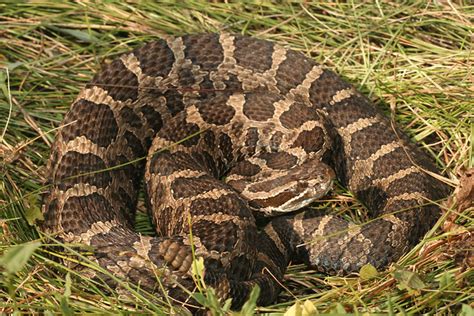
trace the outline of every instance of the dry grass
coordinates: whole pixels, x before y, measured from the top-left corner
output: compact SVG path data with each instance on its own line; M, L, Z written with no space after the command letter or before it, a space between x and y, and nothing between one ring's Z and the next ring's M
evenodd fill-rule
M36 227L29 222L36 216L41 204L40 198L50 146L56 129L74 97L103 62L148 40L166 35L225 30L272 40L302 52L341 74L368 95L432 155L445 176L444 180L458 189L443 207L445 215L419 245L387 270L367 281L358 276L340 277L326 276L301 266L290 266L278 303L255 311L281 314L297 301L311 300L319 313L447 314L472 313L473 262L472 205L461 203L469 198L469 180L459 187L460 179L467 169L473 167L473 106L474 82L472 68L474 57L472 52L474 7L460 1L408 2L353 2L330 4L307 2L277 5L266 2L209 3L198 1L133 2L129 3L91 1L71 2L35 1L19 3L1 1L0 6L0 161L0 252L3 256L0 284L0 312L53 313L167 313L167 304L150 300L149 295L137 293L132 299L120 298L117 293L107 294L88 280L66 277L67 268L51 260L47 253L59 256L44 246L55 241L43 240L41 247L28 242L40 240ZM320 202L358 217L357 203L347 191L338 188L328 200ZM11 267L6 257L16 250L13 245L26 243ZM143 233L151 230L148 220L139 215L137 229Z

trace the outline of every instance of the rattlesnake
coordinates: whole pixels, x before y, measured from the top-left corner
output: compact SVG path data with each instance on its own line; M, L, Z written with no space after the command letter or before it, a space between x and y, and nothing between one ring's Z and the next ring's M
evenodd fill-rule
M72 105L54 142L48 168L50 189L44 198L42 230L48 233L58 233L63 241L92 245L94 260L114 275L127 278L146 289L163 291L180 300L183 294L178 282L191 290L194 285L191 275L193 259L204 257L204 283L214 288L221 299L233 298L233 308L241 306L254 285L260 285L261 293L258 304L268 304L274 301L280 289L280 282L289 262L302 261L324 272L341 273L356 271L366 263L381 268L400 257L422 237L438 218L439 208L431 202L443 198L447 193L446 186L428 173L437 173L430 159L412 143L365 97L331 71L323 68L302 54L270 42L240 35L220 34L198 34L151 42L123 55L106 65L82 91ZM334 215L308 209L275 217L259 231L254 214L260 218L303 208L329 191L335 176L366 205L373 220L363 225L356 225ZM133 219L142 176L147 182L147 196L158 237L141 236L133 231Z

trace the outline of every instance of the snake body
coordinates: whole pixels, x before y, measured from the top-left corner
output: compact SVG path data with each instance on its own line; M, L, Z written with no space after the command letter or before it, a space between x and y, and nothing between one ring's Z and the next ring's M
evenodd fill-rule
M147 289L164 291L180 300L182 293L177 283L193 290L192 272L193 258L204 258L204 283L213 287L220 299L233 298L233 307L238 308L246 299L253 286L259 285L262 291L258 303L264 305L274 301L280 290L280 283L288 263L301 261L327 273L344 273L358 271L366 263L381 268L400 257L422 237L438 218L439 209L433 202L447 195L446 186L428 173L438 173L430 158L397 129L371 102L333 72L323 68L302 54L267 41L232 34L198 34L151 42L119 57L104 67L82 91L72 105L55 140L49 162L50 189L44 200L42 229L48 233L58 233L62 240L92 246L94 260L114 275L128 279ZM257 226L255 216L268 216L301 209L328 192L335 176L366 205L373 220L363 225L355 225L340 217L318 211L306 210L274 217L261 230ZM141 236L133 231L133 221L141 181L144 176L149 207L157 233L157 237Z

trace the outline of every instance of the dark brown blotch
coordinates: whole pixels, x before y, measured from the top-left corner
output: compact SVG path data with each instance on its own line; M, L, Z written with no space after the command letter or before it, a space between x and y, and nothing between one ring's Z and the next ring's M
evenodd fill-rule
M170 220L175 218L175 209L169 206L161 208L159 212L155 212L152 210L153 217L156 231L159 236L168 236L173 233L174 233L173 229L174 227L170 227ZM176 227L180 224L174 221ZM158 198L160 198L160 194L157 194ZM159 202L159 199L155 200Z
M130 181L132 181L133 187L137 188L141 181L140 179L142 175L144 162L143 160L135 163L130 163L129 159L123 154L122 154L115 157L114 161L114 165L109 166L115 168L110 171L114 178L120 183ZM136 194L136 189L131 194Z
M297 162L297 157L285 152L273 152L271 153L263 153L259 155L259 158L266 160L267 164L268 167L275 170L286 170L294 166Z
M293 143L291 147L293 148L300 147L304 149L308 153L312 152L316 152L322 149L325 141L325 136L324 132L322 128L317 126L311 130L307 131L307 130L302 131L297 138Z
M314 109L310 108L302 103L296 102L291 105L289 109L283 113L280 117L280 121L285 128L291 129L295 129L301 127L305 122L310 121L318 121L319 117L317 113Z
M196 78L192 71L191 71L190 67L184 67L180 68L178 73L179 81L179 87L184 91L189 91L193 89L193 86L196 82Z
M219 64L223 61L223 50L219 42L219 34L200 34L198 35L187 35L182 37L183 42L185 47L184 51L185 55L185 58L190 59L194 64L199 65L202 69L207 70L211 70L216 69Z
M114 100L121 101L131 100L135 101L138 96L139 81L136 75L127 68L120 59L116 59L110 63L104 66L102 70L95 75L91 82L86 85L86 88L90 88L94 86L100 87L108 93Z
M165 97L166 101L166 106L171 116L174 116L183 111L185 107L183 100L183 96L175 90L171 89L166 91L163 95Z
M120 211L122 216L132 223L134 222L134 218L136 207L136 203L137 201L136 196L130 196L124 188L119 187L117 191L111 192L111 196L113 201L120 207Z
M418 192L425 192L429 194L432 192L436 192L436 188L433 188L433 182L431 177L423 173L412 173L399 180L395 181L388 187L386 191L388 195L392 197L400 195L405 193ZM421 194L425 196L425 193ZM436 196L436 193L432 194Z
M293 88L297 86L302 83L305 78L307 74L316 64L302 54L303 53L288 50L286 56L286 58L279 67L276 75L277 85L278 88L282 94L286 94Z
M219 213L231 215L235 215L236 217L248 219L254 217L251 213L243 200L239 198L236 194L228 194L218 197L220 198L205 198L197 199L193 200L191 204L190 209L193 215L207 215Z
M226 189L223 184L219 181L209 176L205 175L197 178L177 178L171 185L172 192L175 199L193 197L200 194L210 191L214 189Z
M223 91L218 91L215 89L213 81L210 79L209 75L205 75L199 85L199 97L202 99L211 99L217 95L217 93L221 93Z
M214 132L210 130L207 130L201 134L203 142L204 142L207 148L214 148L217 146L216 141L216 136Z
M180 142L180 145L187 147L191 147L197 145L201 137L199 133L200 129L198 125L193 123L188 123L186 120L186 113L182 112L162 128L158 134L158 136L164 139L168 140L172 142Z
M387 126L384 122L376 122L369 126L364 128L356 132L351 135L351 142L350 144L352 149L351 156L356 157L361 160L364 160L368 158L379 150L380 150L383 145L387 145L391 143L396 140L395 136L391 127ZM402 161L397 161L398 165ZM387 162L389 160L384 160Z
M372 178L383 179L381 178L386 178L394 174L403 169L408 168L412 166L411 158L406 153L407 148L399 147L374 161L373 166L373 174ZM403 178L399 180L403 182L407 180L403 179Z
M218 178L222 172L221 168L222 164L219 158L217 157L213 157L209 152L205 151L196 151L191 153L191 155L198 165L200 165L203 170L214 177Z
M224 80L225 87L224 91L219 90L219 93L223 93L228 97L232 94L236 92L243 92L242 83L241 83L239 78L234 74L227 74L226 76L226 80Z
M172 51L164 40L160 40L158 41L150 42L142 47L135 49L133 52L136 57L139 61L142 72L146 75L154 77L164 77L168 75L172 68L175 59L173 51Z
M106 170L107 166L101 158L93 154L88 153L84 154L72 151L68 151L62 158L55 175L55 181L59 183L59 188L62 190L66 190L78 183L86 183L101 188L105 188L110 184L112 179L110 171Z
M153 155L151 160L149 169L151 173L158 174L162 176L168 176L178 171L185 170L204 171L200 165L187 153L179 151L177 152L161 151L163 152L158 152Z
M136 135L129 131L126 131L123 137L126 139L127 143L127 147L128 147L132 150L134 158L135 157L143 157L146 153L146 151L140 140Z
M201 116L204 121L210 124L219 125L225 125L231 121L235 114L235 108L227 104L228 99L225 95L219 94L213 98L204 100L196 105Z
M233 252L237 242L239 241L237 234L239 228L236 224L231 221L219 221L221 222L205 220L201 220L193 223L192 229L193 235L199 237L201 241L208 251L227 252Z
M137 114L135 114L132 108L128 107L123 107L120 111L120 116L122 120L122 122L134 128L139 128L142 126L142 122L140 118Z
M371 217L375 217L378 216L385 205L388 197L387 193L379 187L372 186L368 186L361 190L354 193L361 201L363 201L367 208Z
M249 183L244 179L240 179L236 180L229 180L225 182L232 187L237 193L242 193L247 187Z
M230 174L235 174L247 177L249 177L253 176L257 174L261 171L261 169L258 165L254 164L249 161L245 160L242 160L244 161L240 161L231 171Z
M118 126L113 113L109 106L105 104L98 104L82 99L74 103L71 109L66 116L63 122L64 126L61 131L64 141L70 141L80 136L84 136L91 141L101 147L106 147L114 141L118 132Z
M255 267L255 257L254 252L250 252L241 251L241 253L237 256L233 258L228 267L226 267L226 271L228 271L229 275L239 276L243 278L250 277L250 274L256 271L267 271L264 266L259 269ZM232 293L232 288L230 294L233 298L232 302L235 303L236 300L244 300L245 296L240 295L237 293ZM254 246L253 241L260 237L253 236L255 237L251 239L245 239L250 241L247 243L252 247ZM261 281L258 284L263 293L271 293L266 291L268 289L264 288L262 290ZM268 253L268 249L265 248L265 252ZM273 273L272 277L276 276ZM243 302L238 304L245 303ZM267 303L270 304L271 302ZM280 278L280 276L277 277Z
M61 216L62 218L62 225L66 232L72 232L76 234L82 233L89 229L90 225L99 221L105 222L114 219L114 213L113 208L107 200L107 199L98 193L94 193L84 196L77 196L71 197L65 202Z
M157 132L160 130L163 125L163 121L161 115L153 106L146 104L145 105L139 108L139 110L147 120L147 124L153 129L153 131Z
M239 65L245 68L260 72L263 72L270 69L272 64L272 56L274 44L272 42L260 40L251 37L243 36L236 36L234 43L235 46L234 57Z
M252 120L259 121L266 121L273 117L275 109L274 103L281 99L278 95L270 93L251 93L246 96L244 105L243 106L243 112L245 116Z

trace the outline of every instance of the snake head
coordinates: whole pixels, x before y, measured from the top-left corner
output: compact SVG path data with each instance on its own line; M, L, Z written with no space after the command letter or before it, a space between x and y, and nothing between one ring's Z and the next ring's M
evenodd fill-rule
M250 207L266 216L272 216L284 212L290 212L298 210L310 204L325 195L331 189L335 174L332 168L315 158L316 159L310 159L288 170L273 170L271 175L264 174L261 179L257 179L253 178L243 190L239 190L241 195L249 202ZM233 182L228 182L231 186Z

